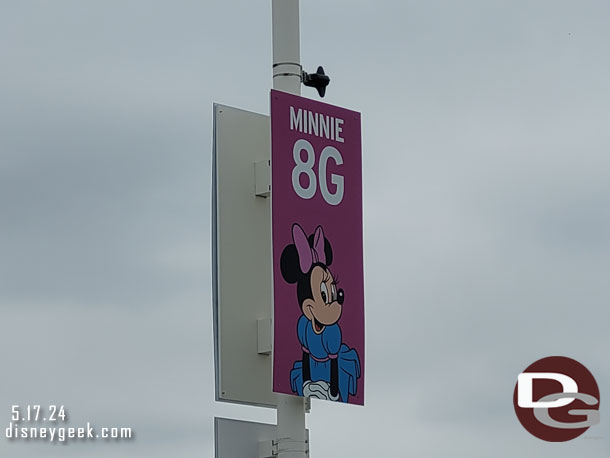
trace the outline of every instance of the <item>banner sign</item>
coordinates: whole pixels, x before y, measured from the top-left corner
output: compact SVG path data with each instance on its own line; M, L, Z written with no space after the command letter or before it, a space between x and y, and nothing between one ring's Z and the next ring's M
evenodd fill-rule
M272 144L271 175L274 316L273 387L275 392L362 405L364 401L364 306L362 210L361 124L360 113L279 91L271 90L271 134Z

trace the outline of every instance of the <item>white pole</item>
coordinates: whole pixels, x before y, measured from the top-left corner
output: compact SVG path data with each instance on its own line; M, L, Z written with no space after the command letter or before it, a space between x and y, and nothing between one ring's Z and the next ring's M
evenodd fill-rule
M273 53L273 88L295 94L300 95L301 81L300 48L299 7L299 0L272 0L272 31Z
M272 31L273 53L273 88L295 94L300 95L301 81L300 47L299 10L299 0L272 0ZM306 432L305 419L305 399L301 397L277 394L278 449L280 458L306 458L305 447Z

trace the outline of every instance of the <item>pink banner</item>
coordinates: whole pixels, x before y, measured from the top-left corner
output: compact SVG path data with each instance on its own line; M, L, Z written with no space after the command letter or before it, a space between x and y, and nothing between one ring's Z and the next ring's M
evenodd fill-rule
M274 364L273 383L275 392L363 405L364 401L364 313L362 207L361 128L360 113L274 90L271 94L272 163L272 219L274 318Z

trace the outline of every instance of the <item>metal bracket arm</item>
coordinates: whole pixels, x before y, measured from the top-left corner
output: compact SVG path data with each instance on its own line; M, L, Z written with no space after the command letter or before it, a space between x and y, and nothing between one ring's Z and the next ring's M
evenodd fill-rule
M270 160L262 160L254 163L255 185L255 192L256 196L267 198L270 194L271 185L270 180Z

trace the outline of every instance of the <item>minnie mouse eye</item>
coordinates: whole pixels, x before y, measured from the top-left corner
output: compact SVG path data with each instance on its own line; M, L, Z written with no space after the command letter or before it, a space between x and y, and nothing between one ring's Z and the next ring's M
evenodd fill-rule
M326 304L330 303L329 298L328 290L326 285L323 281L320 286L321 295L323 300Z
M331 286L331 302L337 301L337 292L336 287L333 283Z

